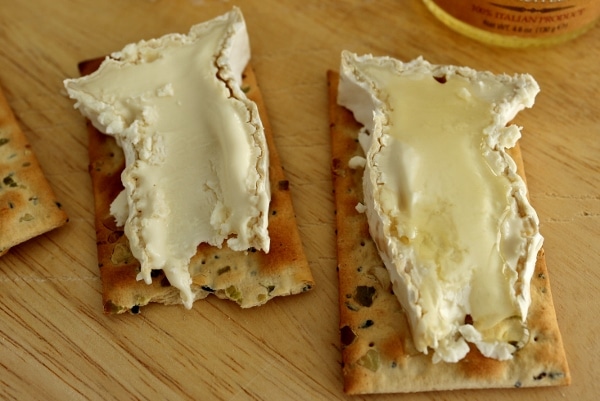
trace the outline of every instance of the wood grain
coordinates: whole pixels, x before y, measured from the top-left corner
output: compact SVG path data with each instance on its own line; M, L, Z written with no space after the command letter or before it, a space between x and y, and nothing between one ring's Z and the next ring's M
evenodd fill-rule
M0 262L0 399L189 399L244 400L303 399L326 400L393 400L396 396L346 397L342 392L338 322L333 198L331 193L330 154L325 70L338 68L341 49L391 56L406 60L422 55L432 62L462 64L495 72L529 72L543 88L533 109L520 113L516 122L524 127L521 144L532 202L540 215L556 310L573 379L572 386L561 388L422 393L410 397L415 400L559 400L565 399L592 400L600 391L600 367L593 363L600 350L597 335L600 330L600 304L593 299L600 288L600 160L600 117L596 100L600 85L597 67L600 61L600 27L573 41L550 48L521 51L487 47L454 33L435 20L418 0L343 0L331 2L316 0L246 0L237 2L246 17L253 54L253 63L271 121L276 144L291 187L302 240L317 286L303 296L277 299L257 309L243 310L227 301L208 299L187 312L181 307L149 306L141 315L103 316L96 258L92 193L87 167L87 135L83 118L73 109L62 88L62 79L77 76L77 62L117 50L127 43L172 32L187 32L191 25L230 10L232 2L217 0L108 0L103 2L85 0L3 2L0 17L0 84L45 173L70 218L69 225L12 249Z

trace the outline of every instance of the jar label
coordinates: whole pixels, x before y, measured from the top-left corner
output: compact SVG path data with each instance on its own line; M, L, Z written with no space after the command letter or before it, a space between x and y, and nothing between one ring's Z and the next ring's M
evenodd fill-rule
M501 35L534 38L542 38L563 35L570 32L576 31L594 22L600 14L600 1L595 0L462 0L433 0L437 6L455 18L477 28Z

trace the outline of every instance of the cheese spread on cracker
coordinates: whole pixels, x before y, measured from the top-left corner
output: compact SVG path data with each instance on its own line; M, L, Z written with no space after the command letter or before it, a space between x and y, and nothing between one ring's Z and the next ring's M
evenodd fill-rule
M65 86L76 107L103 133L114 136L125 153L126 167L121 177L125 190L111 205L111 212L124 227L133 255L140 261L141 269L137 279L151 283L151 270L163 269L172 286L179 288L183 304L190 309L194 300L188 266L200 243L221 247L224 243L234 251L258 250L269 251L268 214L270 191L268 172L268 150L263 128L256 105L246 97L241 87L242 72L250 58L249 38L241 12L235 7L231 12L192 27L187 35L169 34L159 38L128 45L105 60L96 72L82 78L65 80Z
M359 56L349 52L343 52L337 103L352 111L355 117L364 127L359 139L365 153L363 184L364 206L372 236L393 283L394 292L407 315L416 349L424 353L433 352L433 361L457 362L466 356L471 342L487 357L506 361L528 338L526 319L530 301L530 282L543 239L539 232L539 220L527 197L527 189L506 149L514 146L520 135L520 128L509 123L521 109L532 106L539 87L532 77L526 74L511 76L480 72L464 67L433 65L421 58L406 63L387 57Z

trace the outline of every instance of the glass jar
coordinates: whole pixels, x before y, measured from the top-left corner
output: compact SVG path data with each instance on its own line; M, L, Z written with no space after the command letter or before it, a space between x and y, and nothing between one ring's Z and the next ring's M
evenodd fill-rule
M600 17L600 0L434 0L422 0L428 9L441 21L450 28L467 36L485 43L499 46L516 48L523 47L557 44L574 38L589 30Z

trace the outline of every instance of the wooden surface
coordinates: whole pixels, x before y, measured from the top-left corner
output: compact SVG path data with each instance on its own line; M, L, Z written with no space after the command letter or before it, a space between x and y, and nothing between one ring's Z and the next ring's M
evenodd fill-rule
M273 300L263 307L244 311L232 303L213 298L196 304L191 312L179 307L149 306L139 315L103 316L93 223L85 123L62 90L62 79L77 75L77 62L120 49L126 43L171 32L186 32L191 25L230 10L233 1L189 0L109 0L34 0L26 1L2 1L0 8L0 84L70 220L65 227L16 247L0 260L0 399L98 399L335 400L339 399L392 400L402 396L345 397L342 391L338 329L337 287L325 71L338 68L341 49L409 59L422 55L434 63L461 64L497 72L530 72L543 88L534 108L519 115L516 122L524 126L522 148L532 202L539 213L555 303L573 378L571 387L416 394L405 398L413 400L519 400L592 400L599 393L600 309L597 295L600 290L600 113L598 109L600 46L600 26L573 42L551 48L522 51L491 48L455 34L436 21L417 0L344 1L290 0L238 1L248 24L256 73L264 95L277 146L289 178L302 238L318 286L311 293Z

